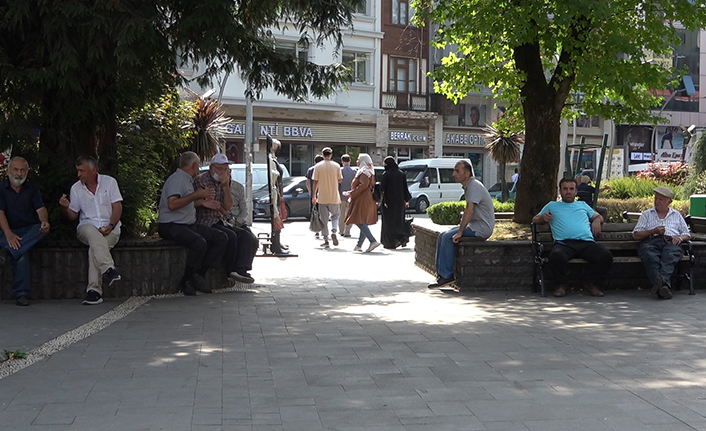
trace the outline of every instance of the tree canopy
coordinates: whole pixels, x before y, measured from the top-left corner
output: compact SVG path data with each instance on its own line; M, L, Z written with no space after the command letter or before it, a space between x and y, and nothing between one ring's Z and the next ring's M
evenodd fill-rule
M273 30L287 26L298 31L300 45L321 44L330 39L340 46L343 29L352 25L351 11L361 0L298 1L214 0L187 2L176 0L60 0L9 0L0 4L0 114L1 144L12 143L19 136L41 132L41 144L56 148L68 142L78 142L78 148L69 148L69 152L96 154L93 148L97 146L99 154L109 154L115 142L116 118L157 100L170 89L184 82L180 69L186 65L199 65L199 83L205 85L219 73L239 71L250 81L253 96L270 87L284 96L297 100L328 95L347 80L346 69L338 65L316 65L276 51Z
M515 210L515 221L526 222L548 201L555 198L559 160L560 124L562 116L597 115L620 122L635 123L654 120L650 109L660 105L660 98L650 90L663 88L677 79L678 73L672 66L672 46L679 43L676 30L680 27L696 30L706 23L706 3L698 0L620 0L612 1L590 0L523 0L501 1L479 0L416 0L415 5L419 25L427 17L436 30L433 44L449 52L433 75L436 89L456 101L483 87L490 87L496 97L509 103L508 114L524 120L526 136Z

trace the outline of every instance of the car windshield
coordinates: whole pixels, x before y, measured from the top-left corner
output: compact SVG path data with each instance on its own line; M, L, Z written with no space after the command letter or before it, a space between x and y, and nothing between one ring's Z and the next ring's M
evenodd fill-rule
M408 183L414 183L420 181L423 177L424 173L426 169L423 167L410 167L401 169L405 174L406 179Z

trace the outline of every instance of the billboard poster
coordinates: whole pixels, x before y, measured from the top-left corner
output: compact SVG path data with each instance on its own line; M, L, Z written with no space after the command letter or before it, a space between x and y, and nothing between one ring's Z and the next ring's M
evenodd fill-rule
M628 151L630 164L635 164L651 162L653 157L651 149L652 127L648 126L617 126L617 143Z
M659 162L676 162L681 161L683 147L685 139L680 128L676 126L668 126L666 127L658 127L657 132L657 143L656 156L655 160Z

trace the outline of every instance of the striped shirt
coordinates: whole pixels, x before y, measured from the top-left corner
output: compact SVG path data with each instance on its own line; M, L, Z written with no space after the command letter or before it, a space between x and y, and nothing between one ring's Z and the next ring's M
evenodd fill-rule
M640 217L632 233L650 230L658 226L665 226L665 231L664 235L668 236L689 235L689 229L682 215L677 211L671 208L668 209L668 213L664 219L660 219L655 208L654 207L643 212Z

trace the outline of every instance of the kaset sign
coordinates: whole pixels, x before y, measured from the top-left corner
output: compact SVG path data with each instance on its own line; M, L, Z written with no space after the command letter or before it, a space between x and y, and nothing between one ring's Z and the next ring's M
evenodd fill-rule
M311 127L305 126L289 126L291 125L284 126L277 123L273 125L259 125L259 136L264 136L268 135L275 137L300 138L313 138L313 131ZM226 134L245 136L246 130L245 124L233 123L227 123L224 128Z

